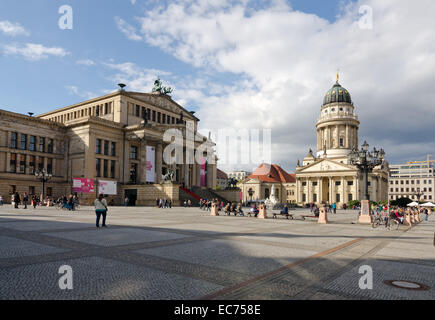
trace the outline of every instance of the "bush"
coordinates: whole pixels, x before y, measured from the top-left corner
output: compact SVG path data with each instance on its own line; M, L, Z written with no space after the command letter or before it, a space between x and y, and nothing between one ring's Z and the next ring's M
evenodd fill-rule
M347 204L348 208L352 208L354 206L360 206L360 201L358 200L351 200L353 201L349 201Z

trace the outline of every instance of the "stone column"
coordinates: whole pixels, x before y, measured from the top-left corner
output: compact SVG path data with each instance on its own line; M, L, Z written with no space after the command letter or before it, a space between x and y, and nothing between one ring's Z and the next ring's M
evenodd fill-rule
M127 183L129 182L130 170L130 141L126 139L124 141L124 148L123 153L124 151L123 158L123 169L122 167L123 173L123 177L122 179L123 183Z
M332 178L333 177L329 177L329 199L328 201L330 205L333 203L333 182L334 182Z
M159 183L159 185L162 181L162 167L163 147L162 143L158 143L156 149L156 183Z
M297 179L296 182L296 203L300 203L302 202L301 193L301 183L300 179Z
M217 180L217 164L213 164L212 167L213 171L212 182L213 186L212 187L213 190L216 190Z
M140 177L139 182L143 184L147 183L146 182L146 141L144 138L142 141L141 139L140 150L140 162L139 167L140 165L139 171Z
M206 174L206 178L207 188L212 188L213 180L213 171L212 164L208 164L207 162L206 168L207 172Z
M350 132L349 128L351 127L348 125L346 125L346 145L345 145L347 149L350 149L351 147L351 143Z
M9 173L11 169L10 166L10 162L11 154L12 153L8 152L6 154L6 172Z
M354 200L361 200L359 189L359 174L357 174L357 175L354 179L355 196Z
M310 180L309 178L306 179L307 189L307 202L309 203L313 202L311 200L311 195L312 197L311 193Z
M319 201L316 201L320 204L322 201L322 179L320 178L318 178L318 198L317 200Z
M190 174L189 165L187 164L182 164L181 167L182 167L182 171L184 171L182 175L183 177L184 175L184 183L186 188L190 188Z
M197 186L197 176L196 163L195 161L193 165L192 163L191 169L192 181L192 185L189 187L196 186Z
M345 182L345 178L343 177L341 177L342 194L341 197L342 197L341 202L342 204L346 203L345 194L345 188L346 190Z

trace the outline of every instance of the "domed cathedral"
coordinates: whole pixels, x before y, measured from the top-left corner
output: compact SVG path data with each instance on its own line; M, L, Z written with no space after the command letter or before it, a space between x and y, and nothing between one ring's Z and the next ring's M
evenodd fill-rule
M309 203L321 204L330 203L335 203L340 207L352 200L363 200L364 187L363 176L355 166L349 164L348 154L354 149L358 149L358 131L360 122L355 112L355 107L350 94L348 90L340 85L338 73L336 82L325 94L316 126L317 134L317 151L315 155L311 149L303 160L302 165L298 162L296 169L297 203L301 205ZM388 194L388 165L385 161L384 164L375 168L369 176L369 188L370 200L374 201L387 200Z

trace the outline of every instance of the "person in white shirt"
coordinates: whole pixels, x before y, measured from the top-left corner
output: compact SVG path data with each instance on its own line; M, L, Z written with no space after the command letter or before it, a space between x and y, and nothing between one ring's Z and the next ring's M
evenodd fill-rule
M101 194L97 197L99 198L94 201L95 210L96 214L96 227L99 228L99 224L101 215L103 216L102 227L106 227L106 223L107 207L107 203L105 199L104 198L103 194Z

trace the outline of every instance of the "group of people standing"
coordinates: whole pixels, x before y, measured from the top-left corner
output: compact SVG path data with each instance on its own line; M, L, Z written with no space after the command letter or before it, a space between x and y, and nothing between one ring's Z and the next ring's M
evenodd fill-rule
M156 206L159 208L172 208L172 201L165 198L164 199L160 198L159 198L157 199L156 200Z

